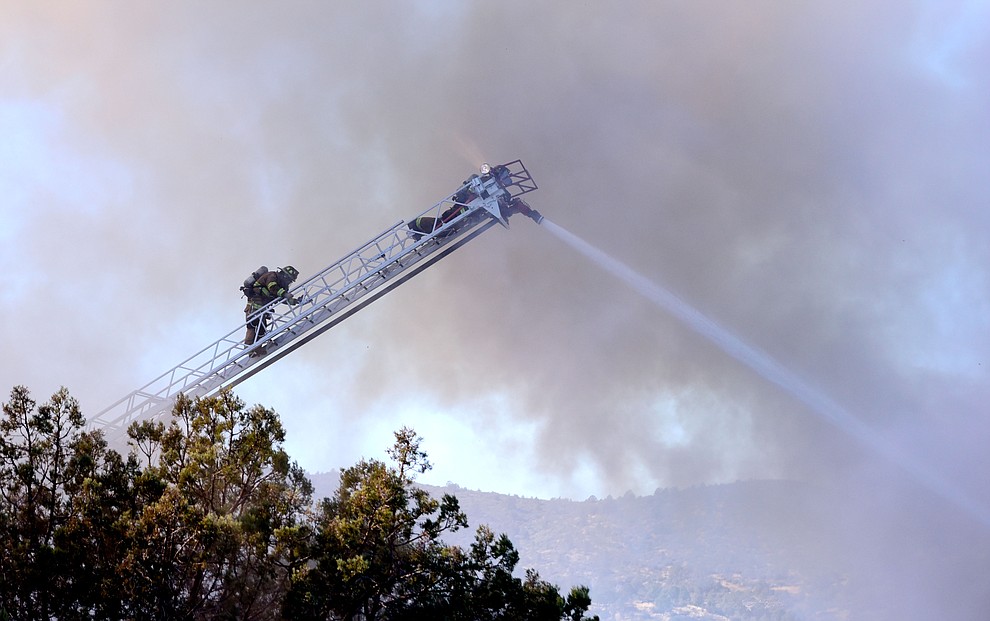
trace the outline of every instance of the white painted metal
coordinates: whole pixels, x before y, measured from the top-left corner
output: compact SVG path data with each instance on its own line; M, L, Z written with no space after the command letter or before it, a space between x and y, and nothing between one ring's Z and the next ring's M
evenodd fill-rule
M502 174L474 175L463 183L458 191L408 221L401 221L294 288L290 294L301 301L293 307L276 300L260 311L268 317L268 332L253 345L245 346L243 340L247 325L243 323L207 347L97 414L89 426L103 429L109 442L118 447L125 443L127 427L134 422L168 417L176 397L181 393L189 397L206 396L226 387L234 386L330 328L499 222L506 226L517 197L538 188L520 160L496 167ZM419 217L440 218L459 204L462 212L428 235L410 229L408 223Z

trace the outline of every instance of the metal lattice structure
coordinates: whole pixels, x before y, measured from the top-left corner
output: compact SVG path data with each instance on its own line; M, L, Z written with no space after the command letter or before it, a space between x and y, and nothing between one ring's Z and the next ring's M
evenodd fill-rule
M472 176L454 193L411 219L399 222L288 292L300 302L291 306L278 299L260 310L266 321L267 332L250 345L244 343L247 321L171 369L97 414L89 425L103 429L110 444L123 443L128 426L135 421L157 420L170 415L173 403L180 393L192 398L210 395L224 388L233 387L334 326L498 223L507 227L507 218L520 212L540 223L542 217L518 197L538 188L520 159L500 166L482 168L482 174ZM414 227L418 221L432 224L425 229Z

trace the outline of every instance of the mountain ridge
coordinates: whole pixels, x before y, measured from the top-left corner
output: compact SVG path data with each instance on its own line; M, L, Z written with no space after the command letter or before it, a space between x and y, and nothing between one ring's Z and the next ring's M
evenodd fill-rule
M536 569L543 578L566 589L576 585L590 586L593 605L591 611L603 620L692 619L750 619L845 618L846 576L817 562L822 556L817 533L824 527L821 509L812 485L798 481L762 480L674 489L659 489L651 496L626 495L616 498L576 500L531 498L467 489L452 483L442 486L420 485L435 497L454 494L467 517L470 527L444 537L449 544L467 546L482 523L497 533L506 533L520 554L519 567ZM334 494L337 486L337 473L312 474L317 499Z

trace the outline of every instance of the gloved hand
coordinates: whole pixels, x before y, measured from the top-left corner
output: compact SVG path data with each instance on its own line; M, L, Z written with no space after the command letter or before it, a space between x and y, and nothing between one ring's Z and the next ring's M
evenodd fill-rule
M299 299L292 296L290 296L286 299L287 303L291 306L294 306L298 304L300 300Z

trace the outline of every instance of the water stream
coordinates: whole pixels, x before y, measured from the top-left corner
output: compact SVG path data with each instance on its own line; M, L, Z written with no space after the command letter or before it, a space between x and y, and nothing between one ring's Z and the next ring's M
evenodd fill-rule
M941 477L896 446L813 385L784 366L764 351L747 343L664 287L648 279L616 259L565 229L544 218L541 225L556 237L696 332L711 341L726 353L783 390L802 403L818 416L846 433L874 452L898 466L931 491L966 511L990 528L990 508L976 502L951 482Z

